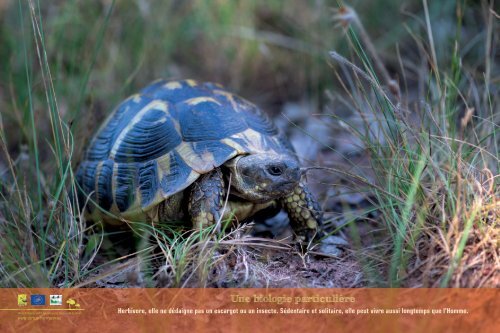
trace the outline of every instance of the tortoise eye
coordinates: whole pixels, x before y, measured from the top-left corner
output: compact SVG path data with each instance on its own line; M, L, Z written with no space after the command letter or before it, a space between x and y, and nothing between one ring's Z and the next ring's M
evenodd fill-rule
M272 165L267 168L268 173L273 176L279 176L283 174L283 168L280 166L276 165Z

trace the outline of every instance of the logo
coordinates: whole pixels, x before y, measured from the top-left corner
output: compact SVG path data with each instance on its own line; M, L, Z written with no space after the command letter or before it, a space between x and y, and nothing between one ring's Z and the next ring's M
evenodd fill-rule
M62 305L62 295L50 295L50 305L53 306L58 306Z
M36 295L31 295L31 305L38 306L44 305L46 304L45 295L35 294Z
M26 306L27 304L27 295L25 294L18 294L17 298L18 300L18 306Z
M66 302L68 305L69 309L78 309L80 308L80 304L75 300L70 298Z

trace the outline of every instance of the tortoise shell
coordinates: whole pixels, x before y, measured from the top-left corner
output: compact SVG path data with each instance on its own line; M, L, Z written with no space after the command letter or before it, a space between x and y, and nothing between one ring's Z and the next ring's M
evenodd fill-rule
M103 209L124 218L136 216L151 209L167 198L185 189L198 179L200 175L211 171L237 155L261 153L294 155L293 148L268 117L255 105L213 83L199 83L193 80L175 81L158 80L124 101L114 110L94 137L77 172L77 180L84 199L88 197ZM97 210L89 205L89 211Z

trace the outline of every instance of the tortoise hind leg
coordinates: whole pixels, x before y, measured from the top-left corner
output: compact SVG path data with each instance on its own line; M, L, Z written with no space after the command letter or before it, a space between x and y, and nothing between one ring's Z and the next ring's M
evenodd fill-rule
M221 217L222 213L224 197L224 181L222 173L218 167L215 170L207 174L201 176L199 180L195 182L189 199L189 211L191 215L191 219L194 229L201 230L218 222Z
M321 226L323 222L323 215L319 204L312 194L305 185L300 183L291 193L280 200L289 217L291 226L298 237L308 240L312 239L313 237L322 236Z

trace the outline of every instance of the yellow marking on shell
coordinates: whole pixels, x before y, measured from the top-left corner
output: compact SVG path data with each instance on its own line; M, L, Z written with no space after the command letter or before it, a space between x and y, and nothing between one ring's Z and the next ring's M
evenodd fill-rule
M96 203L99 203L99 198L98 185L98 181L99 177L104 161L100 161L99 163L98 161L97 167L96 165L94 184L94 189L96 201ZM100 209L95 209L98 210Z
M262 145L262 139L261 141L262 134L252 129L248 129L243 132L243 133L247 139L248 145L253 146L256 151L264 152L269 153Z
M160 185L158 183L158 189L157 187L155 195L151 203L151 204L146 207L144 207L141 209L145 212L150 211L152 207L153 207L155 210L158 205L158 204L164 200L166 196L164 192L162 190ZM159 178L158 181L161 181L161 178Z
M174 127L181 137L182 136L181 133L181 128L179 123L177 119L173 118L171 118L172 124L173 122Z
M196 81L191 79L188 79L184 81L190 86L193 87L197 86L197 82Z
M164 192L160 185L153 199L149 205L141 207L140 202L141 204L142 200L137 200L138 205L134 206L133 210L137 210L143 212L147 214L151 214L150 211L159 205L158 204L164 200L168 197L174 194L182 191L195 181L200 175L200 174L192 170L189 175L184 182L184 183L175 188L175 192L167 193ZM162 174L162 177L167 174L164 170L160 171L163 166L159 166L158 178L159 182L163 181L159 174ZM140 198L140 191L137 191L136 194L137 198ZM130 208L126 211L132 211L132 208Z
M130 97L131 98L133 102L138 103L140 103L142 99L140 94L135 94Z
M89 145L89 146L93 146L95 141L97 140L99 136L98 134L102 132L107 126L112 119L113 119L115 114L120 108L120 106L124 105L128 102L130 101L134 101L135 102L134 98L139 97L141 96L139 94L135 94L133 95L132 95L127 98L116 107L113 110L107 117L103 123L101 125L98 130L96 135L94 136Z
M221 105L217 100L211 97L194 97L196 98L192 98L185 101L186 104L193 106L198 104L203 103L209 102L219 104L217 105Z
M167 155L161 157L156 160L158 166L156 174L157 181L158 187L156 190L154 197L151 202L147 207L142 207L142 200L137 200L140 204L141 210L151 215L150 208L155 206L162 201L163 201L166 195L162 190L160 183L162 179L164 174L168 174L170 171L170 157L167 153ZM140 192L138 190L138 195Z
M186 180L184 184L189 184L189 185L192 184L195 180L199 178L200 174L193 170L192 170L190 174ZM185 187L181 188L184 189ZM186 185L187 188L188 185Z
M170 154L166 154L160 157L156 160L158 165L159 171L160 172L163 174L169 174L170 172L170 165L171 161Z
M185 181L182 185L178 187L176 193L183 191L183 190L191 184L197 179L199 178L200 174L195 171L192 170L189 175Z
M192 145L187 142L183 142L174 149L182 158L187 165L197 172L201 174L207 173L209 171L213 170L216 164L213 154L207 151L201 155L197 154L193 149Z
M182 88L182 86L180 82L176 81L172 81L165 84L164 87L169 90L173 90Z
M159 100L154 100L148 104L139 111L132 119L125 129L122 130L122 131L116 140L111 150L110 154L110 158L113 160L123 140L128 133L137 123L141 121L142 117L149 111L153 109L157 109L162 111L168 114L168 105L166 102Z
M158 183L158 189L156 194L158 194L158 192L162 193L163 198L165 195L165 194L162 188L161 183L165 175L168 175L159 164L158 159L157 160L158 165L156 175L157 173ZM154 201L156 198L152 200ZM169 167L168 169L170 169Z
M234 99L234 95L231 93L224 90L214 90L213 93L219 95L226 97L230 103L232 107L235 111L239 111L238 107Z
M117 213L119 212L119 210L116 204L116 198L115 198L117 186L117 182L118 164L114 162L113 167L111 182L111 190L113 202L112 205L111 210L112 212L114 207L115 208Z
M201 155L202 160L207 161L209 162L214 161L214 163L216 162L215 161L213 153L207 152L209 151L204 151ZM215 163L214 165L215 167Z
M221 140L221 142L235 149L238 153L238 154L242 154L248 151L247 150L246 148L245 148L234 140L233 140L230 138L225 138Z
M155 124L164 123L167 121L167 117L163 117L159 119L155 122Z
M121 214L124 218L130 218L135 216L138 214L143 212L142 209L142 197L141 192L139 186L136 187L133 203L132 201L127 209L127 211Z
M246 129L245 131L232 135L231 138L235 138L243 140L247 145L248 149L256 153L262 152L264 153L268 153L270 152L265 150L261 143L261 139L262 135L254 130L252 129Z

